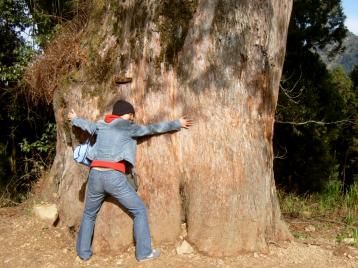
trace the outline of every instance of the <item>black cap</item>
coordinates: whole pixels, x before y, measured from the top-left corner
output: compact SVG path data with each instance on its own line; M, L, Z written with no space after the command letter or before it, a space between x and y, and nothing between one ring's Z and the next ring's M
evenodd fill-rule
M135 114L135 111L132 105L128 102L123 100L119 100L114 104L112 114L120 116L126 114Z

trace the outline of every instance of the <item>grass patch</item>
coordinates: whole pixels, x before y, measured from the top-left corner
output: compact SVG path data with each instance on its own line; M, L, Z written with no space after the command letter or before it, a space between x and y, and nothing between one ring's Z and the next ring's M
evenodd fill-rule
M338 224L344 227L337 233L336 240L338 242L343 242L358 247L358 183L351 185L349 189L344 193L342 184L339 181L333 180L328 183L328 185L322 193L314 193L301 196L293 193L285 193L280 190L278 195L280 202L281 210L284 216L288 218L315 219L321 219L324 221Z

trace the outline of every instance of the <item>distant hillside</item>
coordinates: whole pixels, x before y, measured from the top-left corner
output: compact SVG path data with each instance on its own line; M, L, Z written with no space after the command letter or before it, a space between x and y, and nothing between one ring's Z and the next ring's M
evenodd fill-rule
M327 65L328 69L331 69L340 64L345 69L347 73L350 73L355 65L358 64L358 36L357 36L350 32L348 32L346 37L343 41L343 47L345 47L345 50L331 58L328 58L328 52L331 46L327 46L324 50L318 51L322 59Z

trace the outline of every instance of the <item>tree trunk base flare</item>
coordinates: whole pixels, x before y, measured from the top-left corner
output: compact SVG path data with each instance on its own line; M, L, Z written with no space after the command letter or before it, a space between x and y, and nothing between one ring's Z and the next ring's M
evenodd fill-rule
M53 100L57 126L57 155L51 171L52 184L59 197L60 223L76 230L81 220L84 198L85 182L88 170L72 161L72 152L76 139L66 119L67 113L73 108L80 117L92 120L98 120L111 111L112 104L122 97L131 102L136 109L136 120L142 124L174 119L184 114L194 119L195 124L191 129L139 140L136 170L142 180L138 192L147 205L154 244L175 243L180 235L182 221L187 224L187 239L198 251L211 256L232 256L246 252L267 252L269 241L288 240L292 238L281 216L274 183L272 141L274 117L285 50L286 38L292 2L275 0L261 1L206 0L140 1L100 1L93 4L88 23L83 31L81 41L83 52L87 57L87 63L79 68L70 72L56 91ZM102 207L97 219L94 237L94 251L120 251L133 244L132 221L128 214L109 198Z

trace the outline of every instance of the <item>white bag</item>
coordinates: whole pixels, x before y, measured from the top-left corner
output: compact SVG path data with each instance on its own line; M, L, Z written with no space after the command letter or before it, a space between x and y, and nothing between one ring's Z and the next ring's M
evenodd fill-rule
M78 163L82 164L89 167L92 161L89 159L87 157L88 150L89 150L91 146L89 142L87 142L83 144L79 144L79 145L75 147L73 155L74 160Z

